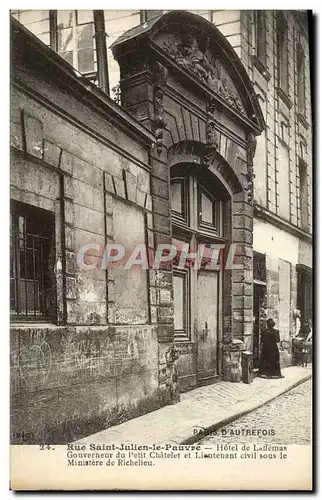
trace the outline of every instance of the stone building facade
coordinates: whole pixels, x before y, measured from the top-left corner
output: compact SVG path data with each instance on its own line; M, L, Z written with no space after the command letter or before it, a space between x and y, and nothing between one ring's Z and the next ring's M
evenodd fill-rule
M253 351L255 368L258 363L258 338L264 319L273 316L281 333L282 365L291 364L291 340L296 330L292 311L297 307L303 315L311 316L312 148L308 37L304 13L263 11L205 11L197 13L148 11L71 11L67 16L55 11L17 11L12 14L28 28L12 21L11 174L12 250L11 299L12 441L22 442L18 429L25 428L30 442L66 442L178 400L180 391L218 380L240 381L240 353L246 349ZM162 268L137 269L99 268L104 259L100 248L116 241L130 250L136 243L144 244L151 256L160 245L176 244L178 256L190 252L216 244L222 245L222 262L229 260L229 249L236 244L233 268L207 269L203 262L199 270L188 264L181 269L176 259L164 262ZM89 244L85 261L94 268L83 270L78 264L79 249ZM105 46L105 32L114 34Z
M308 22L308 12L286 11L240 11L237 22L237 13L222 13L219 29L231 40L251 79L262 110L266 125L265 130L257 140L257 146L254 162L254 231L253 235L254 265L253 313L255 318L254 345L255 351L261 317L273 317L280 331L281 341L281 359L283 366L291 363L291 341L295 333L294 310L300 310L303 322L306 318L312 320L312 131Z

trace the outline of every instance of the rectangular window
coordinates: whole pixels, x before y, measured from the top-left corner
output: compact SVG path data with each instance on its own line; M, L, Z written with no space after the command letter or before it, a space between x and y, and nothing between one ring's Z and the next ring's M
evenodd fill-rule
M97 78L97 68L95 44L95 32L93 15L93 11L87 10L57 10L57 52L70 64L81 73L94 80Z
M210 224L214 224L214 209L212 200L204 193L201 193L201 218L202 222L205 222Z
M297 96L298 110L301 114L305 115L305 59L304 52L302 47L299 43L297 46L296 55L297 61L296 59L297 75L296 74L297 81Z
M176 212L181 215L184 216L184 188L183 181L173 181L171 184L171 206L173 211Z
M12 201L11 206L11 225L10 244L11 248L10 283L10 306L12 319L34 320L49 320L54 318L56 309L55 277L54 273L55 253L55 239L54 234L55 218L53 213L20 202Z
M188 322L188 303L189 299L188 288L188 271L182 270L184 271L174 270L173 275L173 282L174 304L174 329L175 337L179 340L189 339Z
M266 15L265 11L253 11L253 38L254 54L263 65L266 66Z
M287 220L289 220L290 214L290 170L289 166L290 158L290 154L289 149L284 142L280 142L278 146L278 154L277 164L278 166L277 175L278 203L278 215Z
M171 181L171 207L172 213L177 220L186 223L188 222L188 187L186 179L180 178L176 178Z
M280 138L286 146L289 146L289 126L288 122L281 120L280 125Z
M81 73L94 83L98 85L97 64L97 59L95 41L95 31L93 10L12 10L11 14L47 45L57 52L70 64Z
M299 199L300 205L300 216L301 226L303 230L308 230L308 181L307 166L304 160L300 158L299 163L299 191L300 201Z
M199 188L199 192L198 196L199 198L198 202L199 222L199 227L202 229L213 231L219 234L220 230L219 225L219 220L220 202L214 200L213 198L205 189Z
M253 279L259 282L264 283L266 282L266 258L265 254L262 254L254 251L253 256Z
M277 69L278 87L288 96L288 79L289 75L288 64L288 28L286 20L283 13L278 12L276 21L277 41Z

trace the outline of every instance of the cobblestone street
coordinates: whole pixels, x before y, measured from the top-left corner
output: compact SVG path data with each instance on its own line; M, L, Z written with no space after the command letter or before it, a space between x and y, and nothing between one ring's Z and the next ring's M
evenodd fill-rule
M257 443L261 442L265 443L288 444L310 444L311 438L311 413L312 391L312 381L310 380L288 391L267 404L248 414L229 425L217 431L217 435L212 435L201 440L199 444L208 445L224 442L228 444L243 443ZM261 430L270 429L274 429L276 435L258 436L246 436L238 435L242 429L256 429Z
M299 419L304 422L302 428L309 419L309 410L311 397L310 390L310 384L304 383L311 378L311 366L306 367L292 366L283 369L283 374L286 378L269 380L256 377L252 384L236 384L223 381L210 385L197 388L181 395L181 400L178 404L164 406L160 409L90 435L76 442L83 444L92 443L130 443L151 444L172 441L179 443L191 444L204 438L206 434L198 435L200 431L205 432L209 435L213 428L220 429L234 420L233 426L242 425L254 428L260 425L276 429L275 441L281 434L280 426L285 422L290 429L289 414L297 427ZM272 408L270 422L263 420L268 414L269 408ZM279 427L275 420L276 409L280 412ZM305 426L306 432L302 442L309 439L308 430L309 426ZM261 423L254 420L259 411L261 418ZM295 429L293 433L300 435L301 429ZM287 437L285 434L285 445Z

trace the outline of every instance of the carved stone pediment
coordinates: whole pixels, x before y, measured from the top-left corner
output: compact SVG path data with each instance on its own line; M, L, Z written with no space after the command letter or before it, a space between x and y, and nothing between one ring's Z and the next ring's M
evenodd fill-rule
M122 93L129 95L128 88L132 85L140 86L141 82L152 83L155 87L155 98L160 85L153 81L156 62L160 62L169 72L168 82L164 87L164 92L169 93L167 87L175 85L173 78L178 80L177 76L181 73L176 91L180 93L187 90L190 96L196 91L198 95L198 105L204 107L201 103L206 99L213 99L216 104L219 113L226 110L231 118L257 135L265 128L264 118L253 85L241 60L225 36L220 32L216 26L199 16L188 11L178 10L168 12L148 22L127 31L112 44L111 48L114 56L120 66ZM190 89L181 89L184 79ZM208 123L208 137L210 137L212 124ZM209 142L215 144L215 140L210 139ZM234 116L228 110L235 111Z
M240 113L247 115L244 106L225 65L217 51L209 36L204 33L193 30L190 29L186 33L184 30L159 34L154 41L163 49L167 56L174 60L180 67L194 74L201 82L207 86Z

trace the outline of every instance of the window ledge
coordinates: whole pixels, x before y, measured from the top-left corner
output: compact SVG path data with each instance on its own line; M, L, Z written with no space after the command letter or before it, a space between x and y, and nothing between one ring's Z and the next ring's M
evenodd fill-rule
M303 125L306 130L309 128L309 124L304 114L300 112L298 112L297 115L298 121Z
M277 95L280 97L287 106L290 110L293 104L289 97L281 87L277 87L276 90Z
M58 329L64 327L64 325L57 325L53 323L47 322L42 322L44 323L38 322L37 323L33 322L21 321L17 322L11 321L10 324L10 329L24 329L22 330L31 329L36 329L34 328L41 329Z
M256 203L254 206L254 217L266 221L291 234L312 243L312 234L304 230L300 227L295 225L284 219L272 212L267 209Z
M289 145L290 144L288 144L280 137L278 137L279 142L286 148L290 151L291 149Z
M253 66L255 66L265 79L268 81L271 79L271 76L268 70L266 65L255 55L253 55L252 58L252 62Z
M184 337L186 338L180 337L175 334L174 337L174 343L176 344L176 348L179 348L180 350L180 347L184 348L191 345L192 346L194 346L195 342L190 339L192 338L188 337Z

